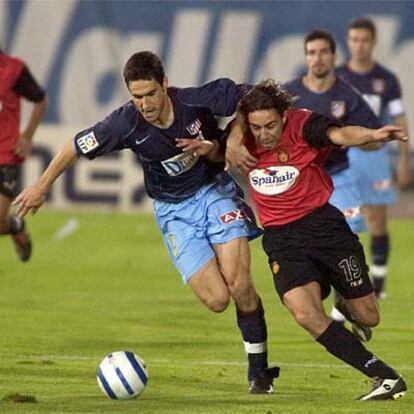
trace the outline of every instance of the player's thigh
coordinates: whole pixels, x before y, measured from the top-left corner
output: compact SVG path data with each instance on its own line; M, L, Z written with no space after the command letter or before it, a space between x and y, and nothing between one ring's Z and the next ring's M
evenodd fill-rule
M364 214L366 219L370 234L379 236L385 234L387 230L387 205L365 205L363 209Z
M250 251L247 239L246 237L240 237L224 243L218 244L214 244L213 246L221 273L228 284L232 285L238 282L241 283L247 283L252 284L250 274Z
M220 312L226 309L229 303L230 297L230 292L226 284L218 267L216 259L213 258L188 279L188 284L200 301L211 310L215 312Z
M353 316L357 321L361 323L372 327L378 325L380 319L380 315L378 303L374 293L371 293L362 297L353 299L345 299L347 307Z

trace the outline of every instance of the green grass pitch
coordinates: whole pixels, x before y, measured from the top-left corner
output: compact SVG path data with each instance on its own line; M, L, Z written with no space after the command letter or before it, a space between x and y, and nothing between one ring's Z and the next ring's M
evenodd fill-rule
M260 241L252 243L254 279L264 302L268 322L270 362L281 366L281 376L276 382L275 395L256 396L247 394L245 357L235 320L234 306L221 314L214 314L206 310L183 284L170 262L151 214L55 212L44 210L28 221L34 240L33 261L19 264L9 240L3 237L0 243L0 413L52 413L229 414L333 414L354 413L369 414L414 413L414 252L413 248L414 220L392 220L390 226L392 237L392 256L388 288L389 298L381 303L382 319L369 346L378 356L396 367L407 380L410 391L399 401L359 402L354 399L369 389L370 385L364 376L332 357L296 325L277 299ZM127 401L112 401L103 395L96 384L95 371L101 359L110 351L133 350L146 361L150 379L147 388L138 399ZM55 235L72 217L77 219L79 229L66 237L56 240ZM7 397L14 393L34 397L36 402L17 402Z

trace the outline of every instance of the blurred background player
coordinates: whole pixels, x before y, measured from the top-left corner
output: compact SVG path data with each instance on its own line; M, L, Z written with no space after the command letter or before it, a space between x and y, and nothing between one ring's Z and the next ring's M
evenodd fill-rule
M268 369L267 358L267 330L262 303L255 289L250 272L250 253L247 239L258 235L257 229L245 213L242 201L237 197L235 184L227 173L223 173L224 163L212 162L200 152L188 150L182 140L185 136L199 142L203 149L213 147L213 155L225 159L217 139L221 134L215 116L227 116L234 113L244 88L227 79L219 79L199 88L184 89L169 87L162 63L156 54L146 51L133 54L124 66L124 79L132 100L115 110L102 121L79 133L58 153L35 184L27 188L16 198L17 212L23 216L29 211L35 212L43 203L46 195L55 179L81 156L91 159L111 152L128 148L135 153L143 169L146 191L153 200L156 219L172 261L186 283L201 302L212 312L223 312L228 306L232 298L235 302L237 319L248 358L249 393L269 394L273 392L273 378L278 376L278 367Z
M12 199L16 195L17 177L20 166L31 152L33 136L46 110L45 91L41 88L25 63L20 59L7 55L0 48L0 235L11 235L20 261L28 261L31 255L31 240L23 219L14 215L10 215L9 211ZM27 124L22 133L20 131L21 100L22 98L32 103L31 115Z
M371 152L362 151L356 147L349 150L351 169L355 176L359 187L364 206L364 211L370 235L371 254L372 258L371 274L376 295L380 298L385 298L385 280L390 249L390 243L387 225L387 206L395 201L396 196L392 181L392 176L389 155L389 146L385 146L379 150ZM383 124L391 122L402 127L408 132L407 122L405 118L400 86L397 77L390 71L375 61L373 56L376 39L376 27L371 20L364 18L358 18L348 25L347 41L350 57L348 61L337 69L337 74L359 90ZM407 186L410 180L409 157L409 147L408 142L399 142L400 155L396 169L396 182L400 188Z
M359 93L355 89L335 75L336 49L336 43L331 33L323 30L313 30L307 34L304 40L304 47L307 69L307 73L301 77L285 84L285 88L293 97L295 107L306 108L329 117L340 120L346 125L357 125L372 128L378 128L380 124L379 120ZM334 189L329 202L341 210L353 232L359 233L367 230L363 214L361 197L354 176L349 169L348 148L334 146L325 164L325 169L330 175L334 184ZM344 316L334 307L331 314L335 320L344 321ZM377 144L374 148L378 148Z

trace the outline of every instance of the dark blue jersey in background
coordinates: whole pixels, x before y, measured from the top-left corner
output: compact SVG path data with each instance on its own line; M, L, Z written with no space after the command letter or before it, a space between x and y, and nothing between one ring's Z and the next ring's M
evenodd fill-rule
M117 109L102 121L76 135L74 141L76 150L79 154L91 159L110 152L129 148L135 153L143 169L145 185L148 194L151 198L161 201L176 203L192 196L203 186L215 180L215 175L223 168L223 164L210 163L205 157L196 157L190 152L183 153L176 145L176 138L188 138L212 140L220 138L222 132L218 127L215 116L228 116L234 113L238 102L245 88L228 79L218 79L198 88L168 88L167 93L171 99L174 113L174 122L167 128L158 127L146 121L131 101Z
M288 82L284 85L288 92L293 96L294 104L297 108L307 108L313 111L340 121L345 125L357 125L372 128L376 128L380 127L380 122L363 98L356 90L347 83L339 78L337 78L329 90L321 93L312 92L304 86L302 78ZM349 167L347 152L347 148L335 147L331 153L325 165L327 172L332 175Z
M363 73L357 73L350 70L346 64L339 66L336 71L337 75L346 81L358 90L363 96L374 112L380 119L383 124L392 122L392 117L403 115L404 113L401 90L397 77L390 71L381 65L376 63L370 71Z

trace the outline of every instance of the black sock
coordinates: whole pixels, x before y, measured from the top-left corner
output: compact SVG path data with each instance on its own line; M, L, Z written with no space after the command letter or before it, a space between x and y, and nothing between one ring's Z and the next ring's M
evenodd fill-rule
M16 234L20 232L24 229L24 221L22 218L12 215L14 216L9 216L9 229L8 233L14 235L12 234Z
M341 324L332 322L328 327L317 339L330 353L358 370L371 378L376 377L391 379L396 379L400 376L391 368L366 349L358 339Z
M268 366L267 361L267 330L264 315L264 311L260 297L258 307L255 311L246 313L240 311L236 306L238 325L242 334L244 345L248 358L249 365L248 372L248 379L251 380L258 375L257 374Z
M389 238L388 233L380 236L371 236L371 252L373 264L377 266L382 266L387 265L390 248Z

